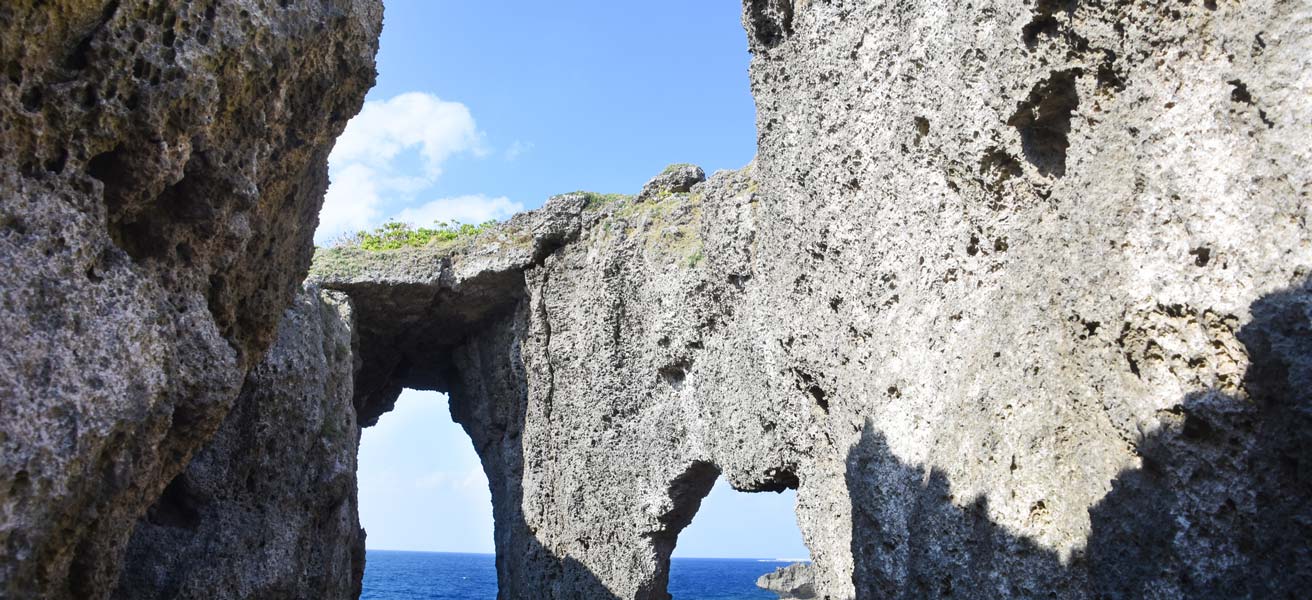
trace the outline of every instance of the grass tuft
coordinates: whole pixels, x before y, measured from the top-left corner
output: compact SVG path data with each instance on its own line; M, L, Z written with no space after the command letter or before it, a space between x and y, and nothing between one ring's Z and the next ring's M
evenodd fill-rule
M463 224L456 221L436 221L433 227L415 227L408 223L394 221L386 223L371 231L361 231L338 238L331 245L335 247L354 247L366 250L377 251L392 250L407 247L420 247L474 237L498 224L496 220L475 224Z
M586 199L585 208L590 210L594 210L613 203L629 200L631 196L626 194L612 193L606 194L584 191L579 191L574 193L583 195Z

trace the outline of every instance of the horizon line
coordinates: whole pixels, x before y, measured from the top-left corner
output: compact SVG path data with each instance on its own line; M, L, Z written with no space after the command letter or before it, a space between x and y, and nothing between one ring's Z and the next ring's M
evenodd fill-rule
M727 560L752 560L760 562L813 562L809 557L799 558L777 557L755 557L733 556L672 556L671 559L704 559ZM438 554L457 554L462 555L495 556L494 552L459 551L439 550L420 550L404 549L370 548L366 547L366 551L395 552Z

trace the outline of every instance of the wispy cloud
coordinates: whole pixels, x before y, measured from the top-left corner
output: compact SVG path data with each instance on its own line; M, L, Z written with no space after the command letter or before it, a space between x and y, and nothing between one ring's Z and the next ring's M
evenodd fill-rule
M349 164L342 167L330 169L332 181L325 195L324 207L321 209L316 242L321 235L331 236L350 228L361 228L378 218L378 206L381 202L377 171L363 164Z
M434 176L440 174L441 164L453 154L468 151L483 153L482 137L468 108L461 103L446 101L427 93L409 92L388 100L367 102L358 115L351 120L330 155L330 164L362 163L377 166L387 165L404 150L417 148L425 160L427 175Z
M504 154L506 160L513 161L522 155L532 150L535 146L531 142L527 142L516 140L507 148Z
M408 199L434 184L442 173L444 163L455 155L466 154L485 157L488 153L470 110L461 103L446 101L427 93L411 92L387 100L367 102L360 113L349 122L329 157L331 183L321 213L315 242L322 242L346 231L364 229L378 224L385 205L397 199ZM414 209L424 216L440 213L444 206L449 214L446 218L468 218L503 212L510 203L504 198L492 198L488 206L480 209L474 199L482 196L464 197L435 201Z
M505 197L488 197L484 195L468 195L455 197L438 199L416 207L405 208L392 219L421 226L429 225L436 221L456 221L462 223L479 223L490 220L499 220L504 219L524 209L521 203L511 201Z
M480 465L474 465L462 472L436 471L421 476L415 482L415 487L419 489L445 489L477 497L488 494L488 480Z

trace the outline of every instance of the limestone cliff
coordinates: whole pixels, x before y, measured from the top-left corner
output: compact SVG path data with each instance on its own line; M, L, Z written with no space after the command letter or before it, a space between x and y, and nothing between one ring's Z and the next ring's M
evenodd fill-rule
M745 4L760 136L758 162L742 173L721 173L698 187L581 209L578 235L522 264L523 288L506 275L496 311L444 290L463 260L439 249L383 257L346 275L320 270L318 281L357 299L363 333L409 318L379 345L394 350L361 405L384 408L402 385L450 390L454 416L469 431L493 486L502 596L664 598L669 552L718 474L743 491L798 489L798 520L812 554L819 597L1265 597L1295 594L1312 580L1308 547L1309 381L1311 231L1307 225L1309 132L1307 8L1289 3L1223 4L992 2L984 5L760 0ZM418 310L398 310L395 297L415 291Z
M364 556L356 502L356 456L360 439L352 399L352 319L350 305L341 294L308 289L300 293L279 324L277 339L262 363L249 372L240 395L212 440L170 484L134 530L115 595L126 600L186 598L346 598L358 596Z
M1307 535L1309 464L1308 276L1312 261L1307 160L1312 135L1307 77L1309 6L1296 2L1040 2L749 2L747 10L759 133L760 217L743 321L762 371L749 395L771 399L804 393L815 400L808 450L799 453L799 519L817 567L819 590L832 596L1115 597L1269 597L1292 594L1312 581Z
M288 563L346 565L359 540L345 504L287 508L313 477L277 483L279 463L235 448L268 432L232 433L252 423L288 426L311 461L340 460L344 446L310 451L316 439L355 443L310 425L349 422L340 402L349 388L359 424L372 424L404 387L444 390L481 458L492 488L502 598L665 598L670 550L719 475L744 492L795 489L818 598L1294 597L1312 585L1312 455L1312 230L1308 226L1312 110L1307 78L1312 10L1296 1L1154 3L997 0L954 4L857 0L747 0L744 9L758 112L759 154L754 165L702 181L693 167L671 168L634 198L571 194L471 239L392 252L333 249L316 256L311 283L350 296L356 340L349 378L342 353L325 352L315 368L342 368L301 396L289 392L308 376L273 353L217 438L169 492L163 487L221 419L283 306L268 299L295 269L277 247L261 262L228 247L219 227L255 234L303 231L301 196L321 189L321 143L256 189L308 181L276 216L223 195L253 188L214 184L220 203L192 216L188 183L230 174L201 168L247 154L204 153L193 167L118 169L141 155L172 162L177 147L152 129L61 155L40 141L77 139L87 122L57 130L72 109L30 110L27 93L6 87L4 120L20 156L6 172L4 253L30 268L7 276L1 333L31 348L3 355L4 428L4 582L11 595L103 595L129 520L160 498L137 532L124 585L244 595L255 581L287 586L270 594L342 595L343 580L314 581L283 571L241 576L243 556L207 571L197 548L239 553L265 515L288 519L287 536L339 544L320 555L289 539L274 545ZM373 5L343 3L342 47L292 56L309 62L295 75L315 82L332 65L354 74L367 60ZM168 529L183 506L210 521L244 523L234 535L197 521L195 541ZM288 328L279 348L319 348L333 326ZM179 559L159 573L152 566L176 549ZM222 130L241 149L253 134ZM234 72L278 68L254 59ZM102 63L94 35L85 64ZM20 56L6 32L4 57ZM328 529L306 515L332 515Z
M376 0L276 1L10 0L0 4L0 146L0 340L0 597L101 598L112 589L132 525L217 428L239 393L247 369L259 362L310 260L312 234L327 181L326 154L371 84L382 8Z

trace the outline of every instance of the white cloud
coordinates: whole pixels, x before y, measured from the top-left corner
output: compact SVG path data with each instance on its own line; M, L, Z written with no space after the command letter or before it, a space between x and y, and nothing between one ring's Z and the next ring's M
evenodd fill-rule
M322 243L344 232L366 229L378 225L386 203L407 200L435 183L442 172L442 163L459 154L487 155L482 137L469 110L461 103L444 101L430 94L411 92L387 100L366 102L360 113L349 122L329 157L331 184L326 194L315 239ZM468 222L502 217L508 206L521 207L504 198L485 199L479 195L436 201L404 212L415 212L418 218L405 218L420 224L432 223L429 214L438 214ZM417 166L404 166L410 156Z
M378 206L381 202L377 184L378 178L375 170L362 164L351 164L333 171L332 182L326 193L324 204L320 213L318 231L332 235L347 230L362 229L378 218Z
M475 224L490 220L501 220L523 210L524 206L505 197L490 198L483 195L467 195L455 197L438 199L419 206L404 209L391 220L409 223L419 226L428 226L437 221L455 221Z
M446 489L468 495L475 498L479 498L485 495L489 495L488 480L480 465L472 465L462 472L438 471L431 472L420 477L415 482L415 487L419 489Z
M516 139L505 152L505 159L511 161L515 160L520 156L532 150L535 146L530 142L524 142Z
M425 160L425 168L428 175L434 177L440 173L441 163L454 154L468 151L483 155L482 137L469 110L461 103L444 101L433 95L411 91L388 100L367 102L359 114L350 121L330 155L330 164L362 163L377 166L386 165L406 149L417 148Z

